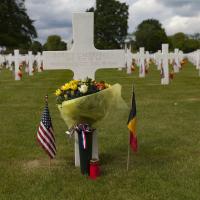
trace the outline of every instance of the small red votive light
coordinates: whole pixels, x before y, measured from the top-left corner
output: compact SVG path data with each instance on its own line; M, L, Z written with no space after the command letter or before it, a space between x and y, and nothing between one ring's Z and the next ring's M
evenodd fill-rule
M91 159L93 160L90 160L90 177L89 175L90 179L96 180L95 179L100 176L100 173L99 160L95 159Z

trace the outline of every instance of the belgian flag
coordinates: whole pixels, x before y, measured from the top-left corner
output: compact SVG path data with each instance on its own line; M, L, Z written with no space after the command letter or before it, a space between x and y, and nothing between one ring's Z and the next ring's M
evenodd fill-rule
M132 103L130 112L128 120L128 127L130 134L130 145L133 151L136 152L137 152L138 145L137 142L136 125L136 107L135 94L133 89L132 99Z

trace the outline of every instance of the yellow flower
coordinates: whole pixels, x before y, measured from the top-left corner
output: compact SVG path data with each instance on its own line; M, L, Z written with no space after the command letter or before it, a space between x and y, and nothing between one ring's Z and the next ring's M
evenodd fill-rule
M77 84L71 84L71 87L70 88L75 91L75 90L79 89L78 88Z
M72 85L74 84L77 84L78 83L77 80L73 80L68 83Z
M105 88L107 88L111 87L111 85L106 83L105 84Z
M59 89L57 91L56 89L55 95L58 96L63 92Z
M65 91L69 89L70 88L68 83L67 83L61 87L61 90Z
M65 91L65 89L66 91L65 86L61 86L61 90Z
M78 80L74 80L74 83L77 84L81 81Z

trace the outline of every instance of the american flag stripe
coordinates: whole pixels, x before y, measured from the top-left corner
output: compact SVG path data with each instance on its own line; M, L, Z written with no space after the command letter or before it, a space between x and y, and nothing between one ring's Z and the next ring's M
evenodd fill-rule
M51 140L45 132L43 132L39 127L38 134L40 134L40 136L41 136L45 139L48 144L49 142L49 144L54 150L56 153L56 148L55 143L51 141Z
M55 142L55 136L54 138L53 132L54 132L52 128L50 126L49 131L50 132L52 137L53 137L53 138Z
M48 142L42 135L38 133L38 139L41 140L43 141L41 142L43 142L47 145L49 150L53 153L56 154L56 152L51 146L49 142L48 144Z
M52 133L49 132L44 126L42 122L41 123L39 129L41 129L41 131L45 133L51 142L51 143L55 143L55 138L53 138Z
M52 160L55 156L48 148L48 147L43 141L38 138L40 137L37 137L37 140L42 147Z
M55 140L53 132L53 128L52 126L51 119L49 111L47 101L45 106L44 111L42 115L42 117L38 130L37 135L37 139L39 143L49 156L51 159L55 157L56 153L56 149Z
M44 131L48 134L51 139L51 140L55 142L55 139L53 135L53 131L51 131L51 130L46 128L44 124L41 122L40 125L43 130Z
M48 137L45 132L43 132L39 127L38 133L42 138L45 142L45 143L49 145L54 152L56 152L56 148L54 143L52 142L51 141Z

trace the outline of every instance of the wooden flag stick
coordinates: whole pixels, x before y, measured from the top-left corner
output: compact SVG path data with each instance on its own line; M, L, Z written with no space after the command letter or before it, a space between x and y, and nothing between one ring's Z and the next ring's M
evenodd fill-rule
M130 132L128 135L128 147L127 160L127 172L129 170L130 156ZM132 108L132 102L134 90L134 85L133 83L132 91L131 104L131 110Z
M51 158L49 158L49 170L51 170Z
M130 156L130 150L129 137L128 138L128 148L127 161L127 172L129 170Z
M45 98L45 103L48 103L48 95L46 95Z

